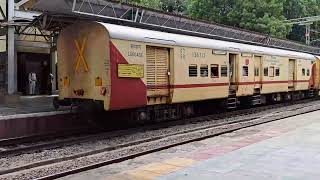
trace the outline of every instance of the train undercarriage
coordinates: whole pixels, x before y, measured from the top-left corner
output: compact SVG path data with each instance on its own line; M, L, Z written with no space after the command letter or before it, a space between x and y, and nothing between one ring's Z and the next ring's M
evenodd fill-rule
M86 118L96 122L102 122L107 121L108 124L111 118L119 123L136 124L136 123L140 124L157 122L175 120L189 118L195 116L207 115L227 111L232 111L238 109L248 108L256 106L301 100L301 99L312 98L319 95L319 90L313 89L308 90L268 94L260 94L256 93L252 96L246 96L242 97L230 96L228 98L193 102L175 104L159 105L155 105L132 109L109 111L104 110L102 101L71 99L65 99L61 101L56 98L53 103L56 108L60 106L69 106L75 111L79 118Z

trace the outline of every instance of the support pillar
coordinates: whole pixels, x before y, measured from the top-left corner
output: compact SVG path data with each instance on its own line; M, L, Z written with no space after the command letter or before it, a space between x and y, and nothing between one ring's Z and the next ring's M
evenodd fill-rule
M57 57L57 51L55 50L51 50L51 72L54 78L52 85L52 91L54 94L57 89L56 86L56 81L57 83L56 79L57 75L56 69Z
M311 24L306 24L306 33L305 31L306 43L308 45L310 45L310 41L311 37L310 39L311 28Z
M9 26L8 28L7 41L7 58L8 64L7 62L8 67L7 72L8 70L8 76L7 74L8 82L7 80L8 86L8 94L11 95L15 94L17 91L17 59L15 47L15 31L14 27ZM13 22L14 14L14 0L8 0L8 10L7 8L8 16L8 22Z
M8 94L11 95L15 94L17 91L17 63L15 45L15 41L14 28L10 27L8 28L7 43L8 43L7 52L8 64L7 62L8 68L7 67L8 74L7 76L8 80L7 79L8 86Z

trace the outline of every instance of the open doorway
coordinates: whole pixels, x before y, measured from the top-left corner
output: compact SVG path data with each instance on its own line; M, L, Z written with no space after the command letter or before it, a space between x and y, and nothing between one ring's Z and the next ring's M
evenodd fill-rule
M18 66L17 64L18 80L18 91L24 95L42 95L49 94L51 93L50 74L51 65L50 60L50 54L32 53L18 52L17 55L17 60ZM35 80L34 91L32 94L30 91L30 75L33 75L33 80Z
M294 82L296 78L295 77L296 66L295 63L296 65L295 61L297 60L293 59L289 59L289 63L288 74L288 81L289 79L288 86L289 90L290 88L294 88Z
M230 53L229 56L229 72L230 84L231 84L230 88L234 89L237 83L237 73L236 75L237 69L237 64L236 62L237 58L237 54L234 54Z

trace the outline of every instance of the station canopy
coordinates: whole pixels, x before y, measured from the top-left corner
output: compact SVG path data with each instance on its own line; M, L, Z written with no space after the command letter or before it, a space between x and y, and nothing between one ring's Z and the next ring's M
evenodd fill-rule
M272 37L268 35L251 31L223 25L210 22L192 19L185 16L163 12L117 1L99 0L30 0L23 6L29 9L42 12L42 15L35 19L34 24L44 29L52 31L58 31L62 28L68 25L82 20L97 21L119 24L136 27L182 34L229 41L276 48L308 53L316 55L320 55L320 48L311 46L296 42Z

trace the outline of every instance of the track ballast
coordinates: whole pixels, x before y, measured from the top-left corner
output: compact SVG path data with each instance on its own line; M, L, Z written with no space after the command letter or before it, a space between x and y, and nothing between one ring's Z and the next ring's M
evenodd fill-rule
M319 100L303 100L293 104L284 103L224 113L217 115L212 115L188 119L184 121L176 121L157 124L143 127L133 128L126 130L116 131L84 137L79 137L79 141L75 139L71 144L66 143L57 148L42 148L35 150L32 154L24 152L17 156L13 155L1 159L0 170L0 179L4 178L35 179L33 178L46 179L50 179L72 174L110 164L122 161L135 157L187 143L203 139L244 128L297 115L319 110L320 109Z

